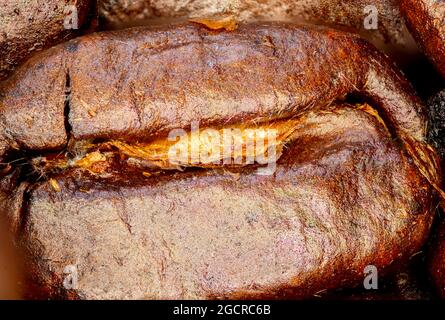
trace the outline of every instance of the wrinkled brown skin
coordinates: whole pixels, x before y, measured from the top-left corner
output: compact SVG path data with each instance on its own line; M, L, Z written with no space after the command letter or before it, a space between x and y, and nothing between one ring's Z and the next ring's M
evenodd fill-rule
M130 142L165 134L172 128L187 128L193 120L200 120L200 127L273 121L279 118L304 116L273 176L258 176L248 167L231 174L220 170L203 170L166 173L148 178L116 168L108 177L96 177L81 171L72 170L53 177L60 187L60 193L48 182L24 182L10 192L15 180L11 173L5 180L6 205L13 227L29 253L33 278L46 296L91 299L176 298L309 298L318 291L361 284L365 265L374 264L382 272L405 261L420 248L428 233L435 204L433 190L417 168L399 140L403 136L423 145L426 128L424 109L407 82L378 51L358 37L333 30L272 23L240 25L236 32L213 32L194 24L165 27L134 29L89 35L51 49L30 60L0 89L0 155L12 154L15 150L48 151L63 150L70 139L118 139ZM373 116L340 101L351 93L369 99L385 120L390 132ZM63 290L64 267L77 264L79 275L77 290ZM65 93L69 90L68 103L65 109Z
M16 67L27 59L37 51L44 49L73 37L79 33L75 30L66 30L64 27L64 20L65 16L64 11L65 6L75 4L74 0L27 0L23 1L11 0L4 0L0 5L0 80L7 78ZM93 1L87 0L80 0L75 3L79 14L79 27L80 29L87 20L87 14L90 12Z
M180 19L209 17L224 14L231 14L241 21L247 22L258 21L280 21L306 23L323 25L359 33L368 40L402 64L408 63L418 52L415 43L407 29L400 13L397 0L376 0L372 1L364 0L259 0L193 0L189 1L169 0L136 0L132 1L120 0L100 0L99 5L99 13L107 28L120 28L130 26L148 24L157 24ZM369 14L363 11L369 5L375 6L378 11L378 28L374 30L366 30L364 26L365 17Z
M442 220L440 227L439 225L438 231L435 235L432 248L430 250L430 265L429 263L431 277L438 293L442 299L445 299L445 224Z
M401 10L406 19L408 27L427 55L441 73L444 78L445 76L445 0L401 0Z

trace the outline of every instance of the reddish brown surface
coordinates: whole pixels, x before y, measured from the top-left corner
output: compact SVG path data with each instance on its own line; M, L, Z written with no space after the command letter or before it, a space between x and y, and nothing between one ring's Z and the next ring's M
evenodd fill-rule
M426 153L425 138L426 122L423 107L406 81L381 54L363 40L337 31L280 24L242 25L236 32L213 32L198 25L136 29L91 35L51 49L30 60L4 84L0 101L0 157L8 159L18 152L70 150L73 141L119 139L129 143L167 134L170 129L189 126L192 120L200 120L201 127L249 124L289 117L301 117L301 121L281 158L274 176L257 176L252 166L227 172L227 168L162 172L146 177L126 160L97 177L79 170L69 170L36 183L30 179L13 192L14 178L4 186L10 218L30 256L32 276L48 295L76 298L195 298L310 297L318 291L361 284L364 266L374 263L383 274L388 267L403 263L420 248L428 233L435 207L434 192L413 161L419 149ZM61 285L66 265L78 265L80 287L67 293ZM341 102L350 95L371 101L385 122L353 105ZM437 170L433 161L430 170Z
M142 298L155 299L200 298L309 297L321 290L360 284L363 279L363 268L369 264L377 265L382 275L388 265L402 263L417 251L424 241L432 219L431 190L426 182L416 174L416 169L400 152L391 139L368 114L341 107L330 115L314 115L298 129L294 144L280 160L275 176L260 177L248 169L241 171L239 178L222 171L196 172L168 174L146 178L141 175L121 175L117 172L111 173L112 177L96 180L82 172L72 172L56 178L62 192L56 192L49 183L37 184L31 192L24 233L34 264L34 272L41 283L58 294L65 265L74 264L79 268L79 288L75 291L79 298Z
M358 33L402 64L409 63L418 52L414 42L405 25L398 7L398 0L376 0L372 1L362 0L226 0L195 0L187 1L165 0L136 0L132 1L120 0L100 0L99 5L99 12L103 20L105 28L122 28L127 26L160 24L168 22L175 22L191 18L204 18L226 14L231 14L237 19L244 22L263 21L284 21L296 23L306 23L323 25ZM366 30L363 22L369 13L364 11L370 4L378 10L378 29Z
M55 0L26 0L24 1L2 1L0 7L0 80L5 79L14 69L37 51L47 48L52 45L56 44L73 37L77 32L74 30L65 30L63 25L65 16L64 11L65 5L71 5L75 3L79 14L79 29L86 20L87 15L91 10L91 3L94 1L84 0L77 1L67 0L63 1Z
M445 78L445 0L401 0L401 9L407 21L408 26L413 34L420 44L428 56Z
M385 57L359 37L332 30L310 27L295 27L291 25L266 23L254 25L243 25L235 32L212 32L201 26L191 24L174 27L137 28L105 33L99 33L77 39L46 51L28 62L3 85L0 100L2 107L2 127L0 133L0 155L15 146L24 149L43 149L63 147L67 141L64 115L65 111L65 91L69 89L69 129L76 139L97 138L134 138L149 134L165 132L174 128L188 126L192 120L199 119L202 125L219 124L223 118L227 125L242 120L259 120L277 116L285 117L328 104L353 92L373 100L382 115L388 119L395 130L420 141L424 140L426 127L423 106L419 99L411 93L411 87L400 73L391 68ZM66 88L68 79L71 88Z

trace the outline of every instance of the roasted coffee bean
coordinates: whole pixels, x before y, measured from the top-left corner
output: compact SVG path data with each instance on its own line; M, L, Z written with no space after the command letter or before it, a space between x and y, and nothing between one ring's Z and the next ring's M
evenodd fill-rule
M0 87L0 159L10 167L3 167L2 204L29 259L29 272L34 288L40 288L43 297L96 298L196 298L311 297L321 291L363 284L365 268L372 265L382 276L405 262L420 249L427 237L440 193L440 170L435 150L426 143L427 111L406 80L385 56L359 37L335 30L278 23L240 24L235 30L213 29L206 24L196 23L163 27L131 29L87 35L34 56ZM274 162L243 162L250 156L247 147L227 158L218 153L211 164L190 159L175 164L167 152L173 145L202 151L219 150L221 140L195 138L192 126L198 122L200 130L212 129L215 135L226 129L238 129L233 141L243 141L254 131L256 147L264 130L275 130L277 139L266 141L277 150L274 170L266 175L257 173ZM168 138L174 129L183 129L182 139L171 142ZM263 150L261 156L269 156L272 149Z

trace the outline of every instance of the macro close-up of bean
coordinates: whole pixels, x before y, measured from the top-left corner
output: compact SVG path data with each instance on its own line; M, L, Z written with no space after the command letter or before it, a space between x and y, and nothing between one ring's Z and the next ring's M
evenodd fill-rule
M84 0L0 0L0 300L57 300L256 301L297 300L336 301L416 300L441 301L445 296L445 52L445 0ZM235 309L220 308L224 314L273 314L273 304L257 304L255 312L247 302ZM170 315L209 315L210 310L172 304Z

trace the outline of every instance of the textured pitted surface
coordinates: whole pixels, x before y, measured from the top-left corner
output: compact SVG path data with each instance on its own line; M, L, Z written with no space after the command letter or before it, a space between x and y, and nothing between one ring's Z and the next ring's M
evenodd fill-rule
M401 9L406 19L409 28L424 50L425 52L441 73L445 78L445 0L401 0Z
M49 183L38 185L31 194L28 220L24 230L38 267L35 271L46 285L57 288L66 265L77 265L79 272L79 286L75 293L81 298L147 298L151 299L269 297L282 296L307 297L321 290L360 283L366 265L375 264L381 271L394 260L406 259L413 254L424 240L431 221L431 194L427 183L416 175L416 168L397 150L389 135L380 128L377 121L365 113L345 108L328 115L312 115L297 131L294 143L280 160L275 176L261 177L245 169L237 178L232 174L217 171L177 174L148 178L139 186L110 187L108 182L97 182L77 173L70 173L57 179L62 192L56 192ZM136 184L137 178L130 179L130 184Z
M90 9L90 4L94 1L84 0L77 1L65 0L25 0L23 1L2 1L0 7L0 80L5 79L17 66L28 58L37 51L43 49L74 36L76 30L66 30L64 27L64 20L67 13L64 13L66 6L75 5L78 11L78 26L81 27L85 20L86 16Z
M388 118L396 130L420 141L424 140L426 129L424 107L418 98L410 93L411 87L401 74L394 70L384 56L359 37L333 30L314 27L297 27L285 24L263 23L242 26L235 32L212 32L200 25L187 24L174 27L138 28L88 35L50 49L29 61L4 84L0 93L2 129L0 139L23 148L42 149L65 145L67 138L64 118L65 106L65 91L69 88L69 123L71 132L76 139L97 138L134 138L147 133L161 133L175 128L188 126L192 120L200 119L202 125L219 124L223 118L226 125L242 120L258 120L300 114L306 110L326 105L351 93L358 93L374 101L384 117Z
M99 13L111 26L116 27L130 25L153 24L190 18L199 18L225 14L231 14L241 21L255 21L259 20L278 21L305 22L343 28L350 31L358 32L387 53L402 59L407 56L407 52L412 53L416 51L414 43L404 23L399 10L397 0L379 0L375 1L359 0L273 0L269 1L255 0L154 0L137 0L133 1L121 0L100 0L99 5ZM364 26L365 18L369 15L369 11L364 11L370 4L376 9L378 22L377 29L367 30Z
M441 159L445 159L445 90L443 90L434 96L429 99L428 103L429 115L429 119L430 127L428 133L428 139L434 146L438 151Z
M374 264L382 271L403 262L419 250L428 233L435 205L433 189L418 169L419 159L429 163L428 178L437 183L435 156L425 143L426 127L425 111L406 81L381 54L360 38L337 31L273 23L242 25L235 32L211 31L197 24L135 29L89 35L51 49L31 59L4 84L0 101L2 158L9 159L19 150L29 156L71 151L72 143L117 140L132 144L167 135L171 128L189 128L192 121L199 120L201 128L251 125L289 119L296 121L295 128L279 159L275 175L258 176L254 166L146 172L131 166L131 159L119 158L119 166L108 166L99 175L75 167L34 181L23 181L8 197L9 216L30 256L33 279L44 295L77 298L196 298L310 297L317 291L361 284L365 265ZM64 267L75 264L80 279L77 289L67 292L62 286ZM1 190L14 189L14 174L10 173ZM343 102L352 94L373 104Z
M58 0L26 0L24 1L2 1L0 7L0 80L5 79L17 66L28 58L37 51L43 49L74 36L76 30L66 30L64 26L64 20L67 14L64 10L68 6L75 5L78 11L78 27L80 28L84 22L87 14L90 9L90 0L72 1L68 0L64 1Z

